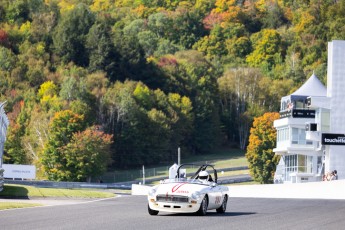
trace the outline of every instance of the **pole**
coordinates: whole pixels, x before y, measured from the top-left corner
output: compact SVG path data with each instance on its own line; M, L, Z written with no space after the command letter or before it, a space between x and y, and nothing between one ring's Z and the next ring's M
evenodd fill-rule
M181 163L181 154L180 147L178 147L178 165L182 164Z
M142 169L143 171L143 185L145 185L145 169L144 164Z

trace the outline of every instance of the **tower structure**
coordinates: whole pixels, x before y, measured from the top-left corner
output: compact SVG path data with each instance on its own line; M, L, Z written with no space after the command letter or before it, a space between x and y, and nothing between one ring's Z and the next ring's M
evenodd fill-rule
M277 130L277 143L276 147L273 151L281 157L275 176L275 183L294 183L314 181L321 181L324 175L335 170L338 172L338 179L345 179L345 87L345 41L336 40L328 43L327 89L314 74L296 91L292 94L284 97L281 100L280 118L274 122L274 126Z

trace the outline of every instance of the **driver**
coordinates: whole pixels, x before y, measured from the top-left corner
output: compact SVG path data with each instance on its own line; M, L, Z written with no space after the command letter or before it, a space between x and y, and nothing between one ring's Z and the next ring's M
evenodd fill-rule
M200 171L202 172L199 172L198 178L201 182L206 183L207 183L209 178L209 174L205 171Z

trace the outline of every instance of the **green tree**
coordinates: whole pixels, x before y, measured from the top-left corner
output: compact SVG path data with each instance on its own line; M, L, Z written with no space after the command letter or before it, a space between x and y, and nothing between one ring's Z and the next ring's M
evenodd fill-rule
M78 84L76 79L72 76L65 76L64 79L63 83L61 85L61 89L59 94L62 99L69 101L76 100L74 99L80 98L80 94Z
M53 35L53 40L56 51L62 58L65 63L68 63L72 61L76 64L80 66L88 66L88 56L87 51L85 47L86 39L88 33L95 20L95 16L89 9L86 5L81 3L71 10L62 15L56 28Z
M226 45L228 52L229 56L238 57L242 59L243 62L243 58L251 52L251 44L250 40L246 37L240 37L238 38L230 39L226 40Z
M344 25L345 17L344 19L345 7L345 2L343 1L335 1L338 2L330 6L327 11L325 10L324 13L327 19L323 20L325 21L325 26L326 26L330 29L324 32L328 33L327 37L328 41L340 39L344 39L345 28ZM323 9L327 9L328 8L321 8Z
M85 120L88 124L92 120L98 119L96 116L90 117L89 111L95 110L97 108L96 103L96 99L95 95L93 95L88 86L89 83L87 79L87 70L82 67L78 67L72 64L66 66L61 66L58 71L61 75L60 78L64 81L60 85L60 90L59 95L62 100L64 100L66 106L69 106L79 104L78 107L82 104L86 104L89 108L82 113L78 114L85 114ZM79 101L74 103L73 101Z
M87 103L78 99L77 99L70 102L69 105L70 110L77 114L83 115L84 117L85 122L87 125L91 125L95 123L97 119L97 116L95 116L95 112L91 104L89 103Z
M59 10L57 5L57 2L52 2L51 1L49 5L45 5L43 1L44 8L38 13L36 13L32 15L32 19L30 31L31 36L30 37L30 41L33 42L38 42L40 41L45 43L48 48L52 43L51 37L54 27L57 23L59 14Z
M127 81L124 83L116 82L108 91L105 95L104 100L105 104L103 106L107 112L106 120L103 126L107 127L107 131L114 134L114 148L113 157L116 166L125 167L136 166L144 164L151 164L168 160L176 151L177 147L181 147L188 146L191 139L193 121L192 108L192 103L189 98L180 95L176 93L167 95L161 90L152 90L142 83Z
M0 46L0 70L5 71L10 71L13 69L14 69L17 59L16 57L11 50L4 47Z
M48 57L46 52L45 54L45 43L41 42L33 44L27 40L19 46L20 54L16 56L18 57L19 61L16 68L21 70L19 75L24 75L26 79L32 87L36 87L44 82L46 77L45 75L47 68L47 61Z
M193 11L182 7L182 8L178 9L172 17L173 24L179 26L172 26L169 32L169 40L182 47L186 49L191 49L196 42L207 33L205 30L202 23L202 19L203 15L199 14L198 10Z
M18 23L19 24L27 20L29 15L29 13L28 2L24 0L19 0L17 1L10 1L10 2L7 9L6 16L7 20L13 23L14 22Z
M116 75L111 77L110 80L113 82L117 80L123 81L127 78L134 80L135 79L139 79L142 75L139 70L143 68L146 62L145 58L145 54L143 50L140 45L136 36L132 36L119 34L113 36L114 41L114 45L116 50L120 56L116 66Z
M147 25L150 30L155 33L157 37L162 38L160 37L165 37L167 34L171 29L171 20L167 15L166 13L158 12L160 13L152 14L148 17L148 20Z
M99 130L99 127L90 127L84 131L80 132L73 133L71 140L66 146L62 147L61 150L66 161L65 170L64 172L66 180L71 181L86 181L91 182L91 179L99 177L105 173L107 169L107 166L111 164L110 150L110 145L112 142L112 135L105 134L105 133Z
M131 81L127 81L124 83L116 82L108 91L105 96L105 107L108 111L108 115L104 127L108 127L108 132L114 134L114 149L113 158L117 166L124 167L137 166L143 164L151 164L156 161L158 163L160 154L157 151L157 147L160 143L165 142L166 137L158 141L155 134L159 129L158 125L149 118L148 113L152 108L153 102L149 88L141 83ZM153 110L152 112L152 118L155 117Z
M159 39L158 42L156 50L154 53L155 58L156 57L160 57L163 56L167 54L174 54L175 52L183 50L183 48L174 44L170 41L166 39Z
M166 56L161 58L158 64L164 70L167 75L168 79L164 89L166 91L170 91L178 93L180 95L188 97L192 102L194 118L193 131L193 135L189 145L191 151L195 153L204 153L209 151L218 144L220 132L219 126L218 107L218 91L216 79L217 77L217 72L213 65L206 60L200 52L194 51L182 51L176 53L175 56Z
M155 52L157 48L158 38L155 33L154 33L150 31L144 31L138 33L137 37L140 45L144 51L146 56L151 56Z
M114 46L112 42L111 32L111 28L108 24L106 20L100 19L91 27L87 36L86 43L86 47L88 51L89 57L89 64L88 69L92 72L98 71L102 71L106 72L110 76L114 76L115 66L116 54Z
M171 131L170 144L170 154L172 160L176 159L176 150L179 146L180 148L188 150L191 142L194 128L194 119L193 108L191 99L186 96L182 96L176 93L168 93L168 99L169 105L168 107L170 123Z
M74 113L69 110L65 110L60 112L57 112L51 121L49 126L50 130L48 141L45 145L41 158L41 162L44 167L44 170L49 180L58 180L56 181L68 180L70 177L69 172L67 166L67 160L64 154L63 150L66 145L72 140L73 134L84 130L85 125L84 122L84 117Z
M210 35L204 37L194 44L193 48L197 49L199 51L204 53L207 57L211 59L216 57L220 57L227 54L227 50L225 48L224 38L224 34L223 29L219 26L215 26L217 27L213 28Z
M262 14L261 18L260 16L263 26L263 27L268 28L273 28L275 29L280 27L288 22L284 15L284 11L283 10L279 4L278 1L266 1Z
M276 167L279 162L279 157L274 154L273 149L276 143L276 131L273 126L273 121L279 119L279 113L265 113L263 116L255 118L250 133L249 144L247 148L246 157L249 163L250 173L254 180L263 184L273 183L273 179Z
M24 102L20 101L15 104L12 112L8 114L10 121L10 125L7 132L7 138L5 144L4 163L15 164L29 164L30 160L25 151L22 144L22 139L25 134L26 123L27 123L29 117L27 113L24 108Z
M132 21L127 25L123 28L123 34L126 36L130 36L135 37L139 32L143 32L147 28L146 23L144 19L136 19Z
M94 97L94 107L90 109L90 103L84 102L80 102L82 103L89 107L87 110L83 110L88 112L87 115L85 113L81 113L77 112L80 114L85 114L85 119L89 121L88 117L92 118L93 122L94 120L96 124L103 124L104 122L103 105L102 101L103 103L104 96L109 86L109 81L104 72L97 72L90 74L85 77L83 86L85 90L86 90L90 93L90 97Z

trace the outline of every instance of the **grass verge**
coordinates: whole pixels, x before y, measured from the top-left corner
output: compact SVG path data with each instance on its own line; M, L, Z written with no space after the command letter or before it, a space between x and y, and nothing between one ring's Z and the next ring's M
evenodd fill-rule
M0 192L0 198L3 197L9 198L13 197L14 198L19 197L23 198L36 197L49 198L49 197L72 198L108 198L116 196L113 193L101 191L81 189L69 189L47 188L39 188L31 186L17 185L4 185L4 188L2 192Z
M233 184L223 184L221 185L228 186L234 186L249 185L258 185L261 183L253 181L249 181L249 182L231 183Z
M116 196L113 193L109 192L91 190L83 189L69 189L41 188L37 188L32 186L16 185L4 185L4 188L2 192L0 192L0 198L28 198L32 197L37 198L108 198ZM0 202L0 210L10 209L17 208L22 208L42 206L42 204L35 203L13 202L6 200L6 202Z
M217 150L211 154L200 155L194 156L189 156L182 159L182 163L190 163L201 164L208 163L214 165L217 170L221 168L228 168L237 167L248 166L248 162L245 156L245 151L237 149L231 149L223 149ZM124 170L118 170L106 173L103 177L104 181L108 183L127 181L138 180L142 179L142 168L136 168L138 169ZM173 162L164 166L158 165L157 166L145 167L145 175L147 179L152 179L162 177L167 177L169 168L173 163Z
M11 209L18 208L22 208L33 207L42 206L41 204L31 203L12 202L0 202L0 210Z

